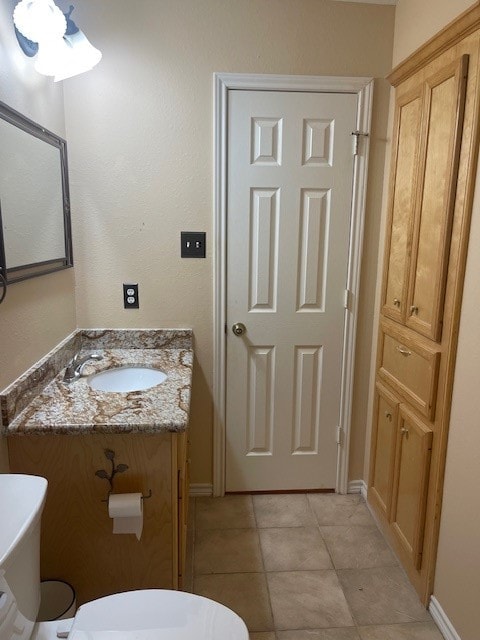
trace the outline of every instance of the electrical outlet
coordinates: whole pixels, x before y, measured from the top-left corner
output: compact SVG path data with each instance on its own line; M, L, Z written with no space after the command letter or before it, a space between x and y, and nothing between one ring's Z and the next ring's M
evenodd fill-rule
M139 304L138 283L132 284L127 284L123 283L123 289L124 309L139 309Z
M206 254L206 232L181 232L181 258L205 258Z

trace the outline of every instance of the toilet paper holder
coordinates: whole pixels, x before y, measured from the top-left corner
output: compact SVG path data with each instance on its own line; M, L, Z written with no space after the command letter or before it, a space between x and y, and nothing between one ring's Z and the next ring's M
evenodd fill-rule
M106 499L100 501L108 503L111 495L114 494L114 488L113 483L115 475L119 473L123 473L129 469L129 465L121 463L115 466L115 451L111 449L105 448L104 451L105 458L111 463L111 470L109 474L105 469L100 469L95 472L95 476L108 481L110 488ZM142 494L141 499L145 500L152 497L152 490L149 488L149 492L146 496Z
M152 491L150 488L149 491L147 495L143 495L142 493L141 499L144 500L148 499L152 497ZM112 495L114 495L112 491L109 491L109 492L106 499L102 499L101 502L108 503L109 501L109 497Z

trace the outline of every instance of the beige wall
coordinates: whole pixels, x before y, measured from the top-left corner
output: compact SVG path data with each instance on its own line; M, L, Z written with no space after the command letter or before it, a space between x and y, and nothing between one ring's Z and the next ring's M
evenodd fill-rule
M394 66L407 57L449 23L475 3L471 0L397 0L393 57Z
M78 326L192 326L195 332L197 357L192 408L192 483L212 482L212 376L213 236L212 165L213 71L228 72L373 76L381 79L390 70L394 12L391 6L352 4L320 0L183 0L172 2L117 0L88 0L76 6L76 15L91 40L103 51L103 61L92 72L65 82L66 127L69 141L72 196L77 205L74 223L74 244L78 260L76 273ZM386 126L389 94L385 80L376 83L361 307L351 475L357 479L362 474L366 406ZM179 257L180 230L207 230L207 260L183 260ZM140 311L123 311L121 282L138 281L140 288Z
M474 206L462 310L453 396L444 493L434 594L454 625L462 640L478 640L480 625L480 553L478 548L480 537L480 511L478 507L478 488L480 484L480 436L478 402L478 382L480 378L480 312L479 308L480 292L480 256L478 250L480 246L480 171L477 175L476 199Z
M479 171L473 215L466 274L452 404L446 471L434 594L462 640L478 640L480 624L479 594L480 590L480 554L477 547L480 537L480 513L478 509L478 488L480 484L480 435L478 409L478 381L480 377L480 278L480 252L480 175ZM398 0L394 45L394 63L399 62L449 22L472 5L471 0L439 0L433 3L429 0Z
M11 285L0 309L0 390L9 384L73 330L75 326L74 278L73 269ZM14 33L11 16L16 0L0 0L0 100L61 136L65 136L63 93L61 84L54 85L52 81L37 74L18 46ZM0 436L0 471L7 469L7 463L5 441Z

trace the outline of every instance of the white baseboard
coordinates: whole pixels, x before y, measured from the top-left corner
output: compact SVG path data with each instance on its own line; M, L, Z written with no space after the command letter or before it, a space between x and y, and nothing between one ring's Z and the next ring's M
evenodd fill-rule
M213 485L208 483L203 484L199 483L197 484L190 484L189 493L190 497L208 497L213 495ZM360 493L366 500L367 488L365 481L361 480L356 480L348 482L348 493L353 494Z
M190 497L211 497L213 493L213 485L206 483L204 484L190 484L189 493Z
M461 640L460 637L436 598L432 594L428 609L434 621L445 639L446 640Z
M347 490L348 494L360 493L364 499L366 499L367 491L367 486L364 480L355 480L353 481L349 481Z

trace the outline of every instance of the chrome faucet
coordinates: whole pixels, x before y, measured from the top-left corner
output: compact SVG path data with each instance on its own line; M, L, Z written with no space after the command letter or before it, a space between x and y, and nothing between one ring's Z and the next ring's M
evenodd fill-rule
M102 355L95 353L88 354L83 356L79 353L74 354L75 355L68 365L65 371L63 382L68 384L77 379L82 375L83 368L86 363L90 360L102 360Z

